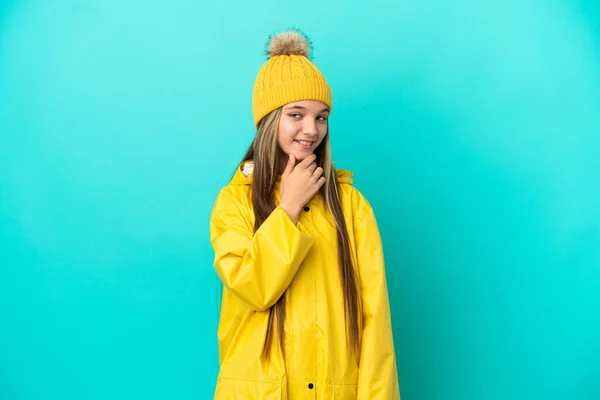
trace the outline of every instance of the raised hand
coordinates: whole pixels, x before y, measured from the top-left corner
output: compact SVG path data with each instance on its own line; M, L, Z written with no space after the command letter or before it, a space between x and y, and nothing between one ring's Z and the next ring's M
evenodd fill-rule
M323 172L323 168L316 166L316 154L311 154L297 165L295 156L290 154L288 162L281 178L281 192L280 207L283 208L293 221L297 223L301 210L312 198L319 190L325 182L325 177L322 176Z

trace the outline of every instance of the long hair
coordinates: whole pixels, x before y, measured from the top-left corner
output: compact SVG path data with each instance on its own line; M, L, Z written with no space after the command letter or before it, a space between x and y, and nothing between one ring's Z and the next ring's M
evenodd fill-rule
M357 354L360 344L360 313L361 307L356 275L352 263L347 228L342 210L338 180L331 159L329 131L315 151L317 165L323 168L323 175L326 179L320 190L325 199L326 205L334 220L337 234L338 262L342 287L344 296L344 309L347 339L346 343L350 354ZM254 232L256 232L276 207L273 190L275 186L280 168L280 157L281 151L277 143L277 135L282 109L278 108L267 115L260 121L256 135L241 162L252 160L254 164L251 194L255 217ZM279 339L279 347L284 354L284 324L286 313L286 297L284 293L269 311L268 328L262 355L267 361L270 357L275 333Z

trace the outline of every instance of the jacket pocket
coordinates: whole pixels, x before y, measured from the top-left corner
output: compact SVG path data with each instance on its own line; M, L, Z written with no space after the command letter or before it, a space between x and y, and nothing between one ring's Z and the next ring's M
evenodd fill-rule
M332 384L331 386L333 390L333 399L338 400L356 400L357 396L357 384Z
M218 380L214 400L282 400L282 384L277 382L266 382L219 377Z

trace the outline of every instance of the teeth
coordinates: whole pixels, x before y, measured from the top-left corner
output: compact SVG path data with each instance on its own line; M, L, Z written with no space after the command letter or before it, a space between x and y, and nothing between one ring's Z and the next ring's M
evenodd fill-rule
M303 145L309 146L313 144L312 143L311 141L303 141L297 140L297 142Z

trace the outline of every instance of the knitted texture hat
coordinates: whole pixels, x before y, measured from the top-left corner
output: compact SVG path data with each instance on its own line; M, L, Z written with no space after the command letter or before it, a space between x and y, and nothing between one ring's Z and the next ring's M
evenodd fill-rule
M323 75L310 60L311 42L300 30L290 30L270 37L266 49L269 58L260 69L253 88L252 105L255 127L258 127L259 121L273 110L295 101L306 100L316 100L322 102L331 108L332 104L332 97L330 88Z

